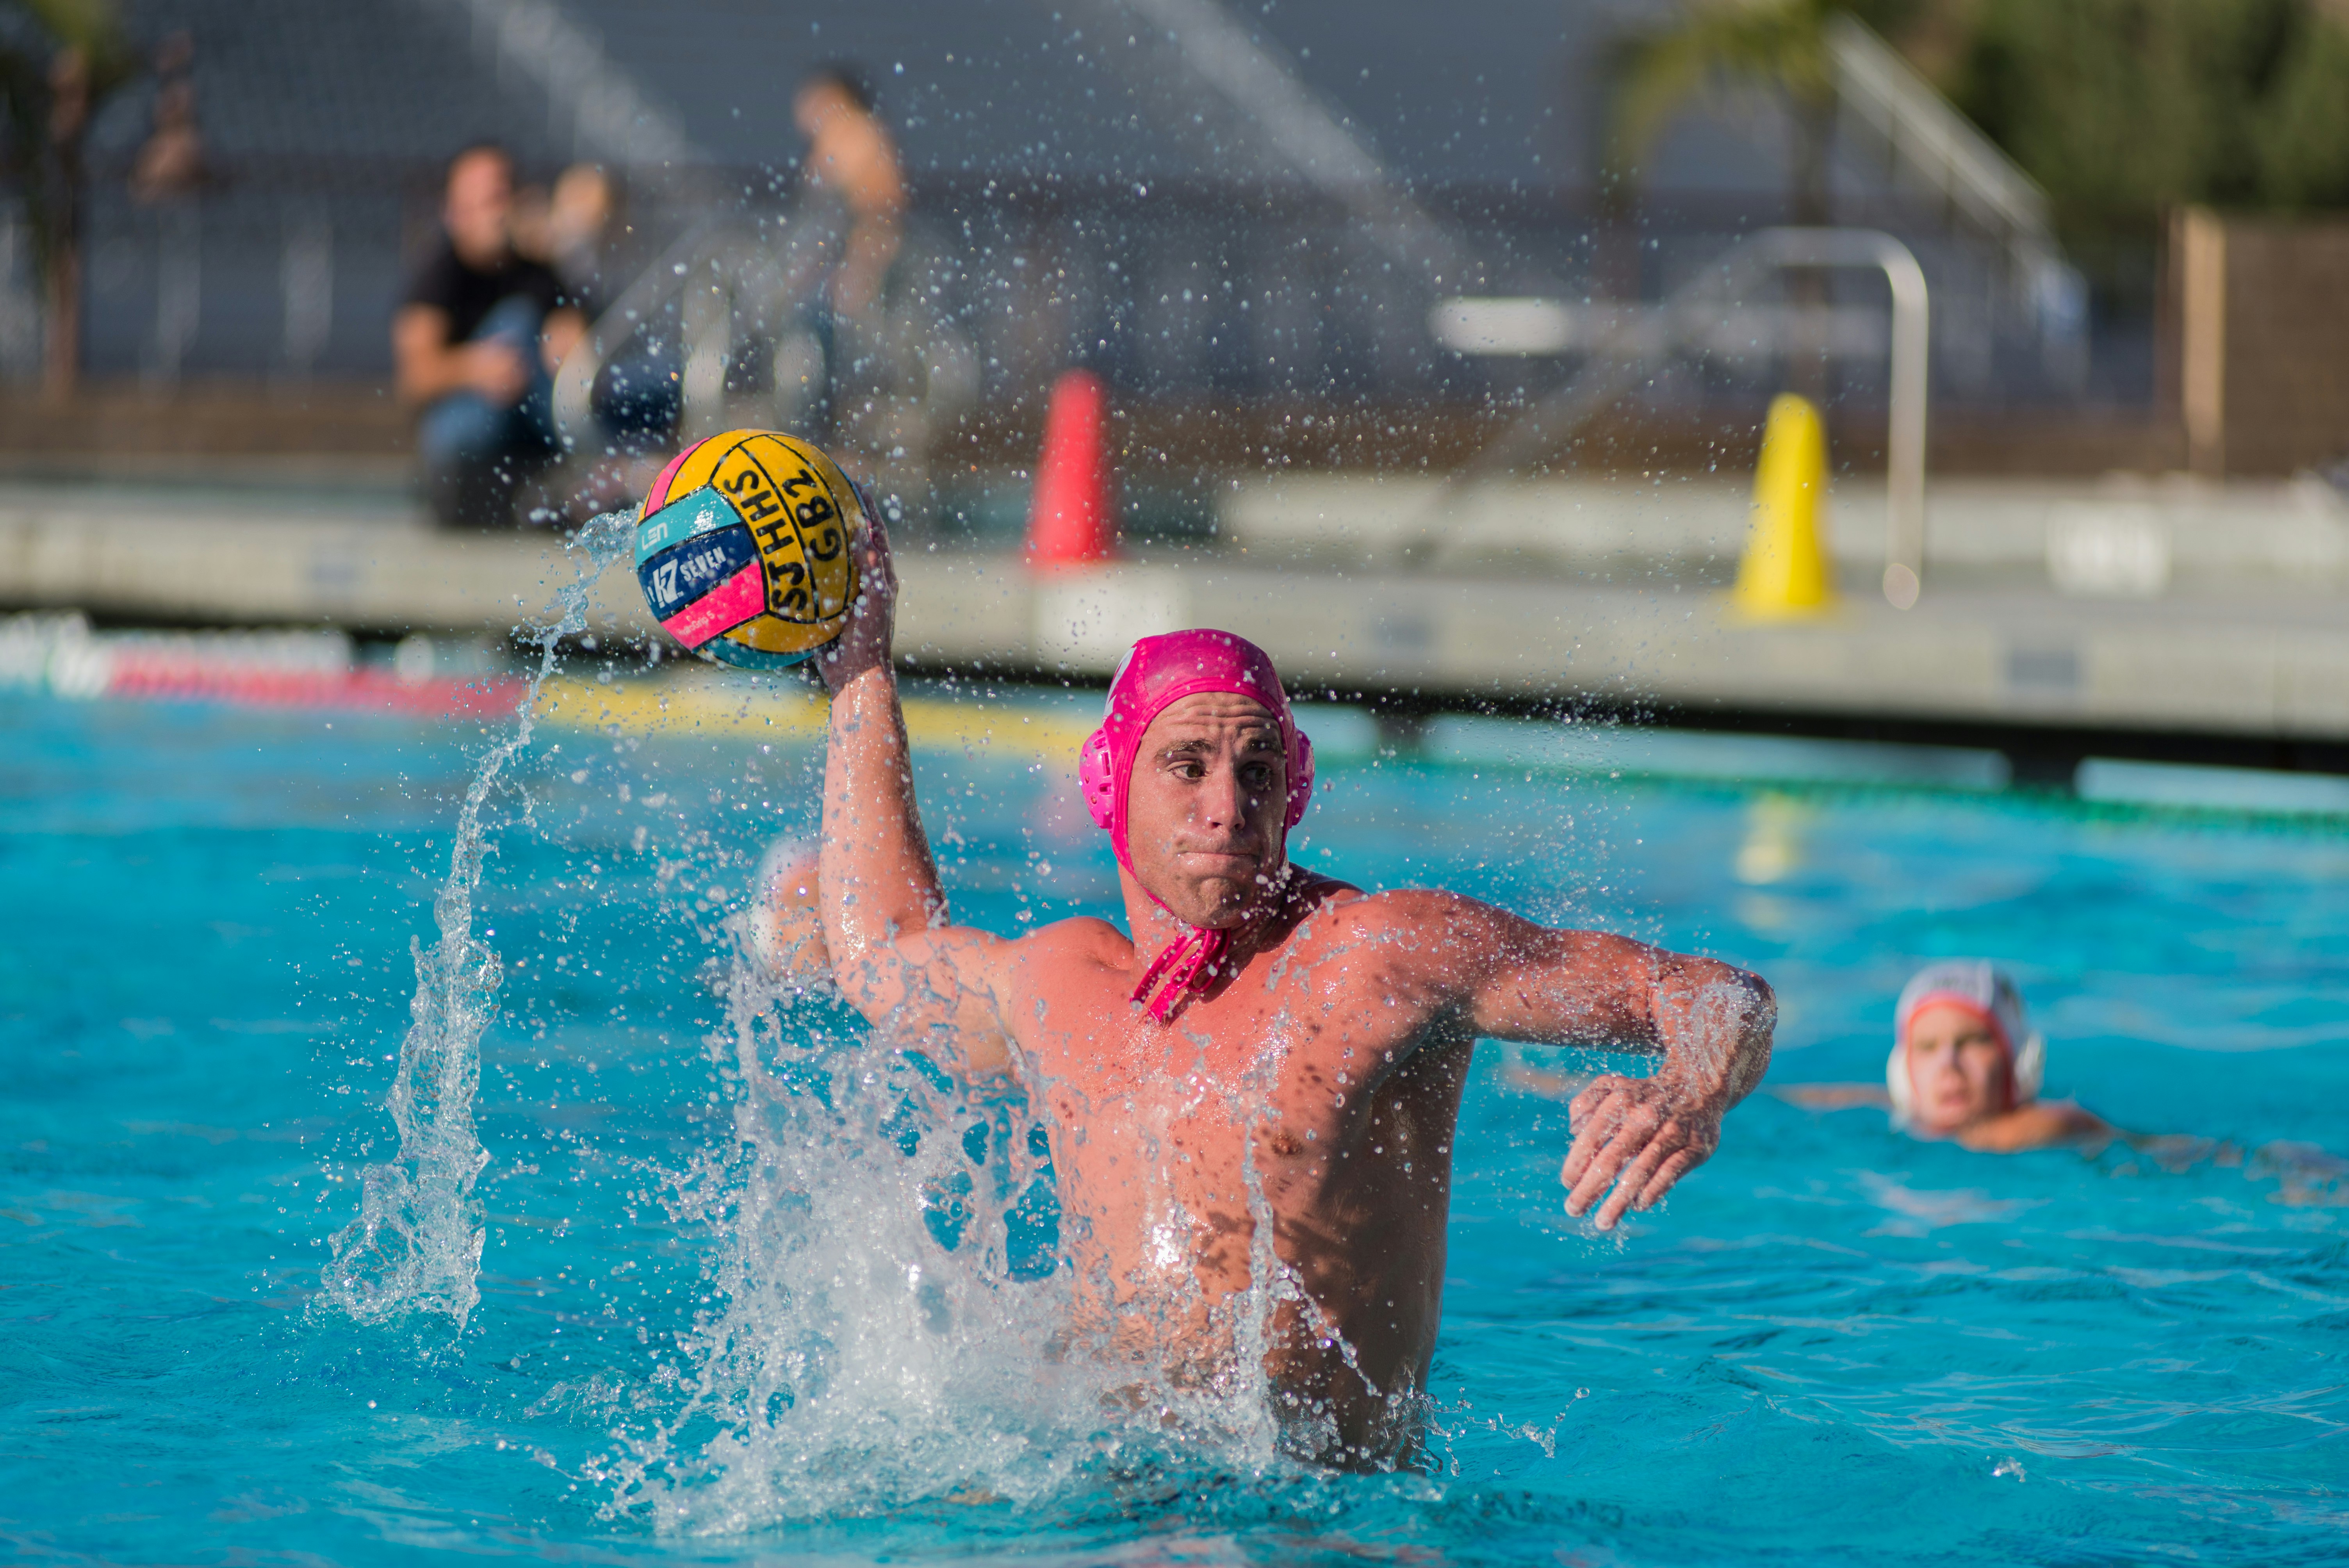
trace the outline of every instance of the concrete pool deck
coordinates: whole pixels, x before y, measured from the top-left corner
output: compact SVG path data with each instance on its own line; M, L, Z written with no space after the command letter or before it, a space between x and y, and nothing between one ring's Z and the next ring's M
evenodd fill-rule
M1690 722L1832 732L1961 736L2013 729L2057 735L2168 737L2298 765L2349 769L2349 511L2306 480L2294 486L2179 491L2216 521L2197 530L2163 515L2161 493L2008 490L1937 497L1937 521L2003 511L2011 539L1995 562L1929 560L1925 599L1905 614L1862 591L1810 622L1754 624L1731 614L1715 572L1666 569L1664 549L1642 567L1617 549L1580 554L1498 545L1419 570L1395 563L1387 539L1350 558L1331 543L1350 525L1304 529L1301 509L1326 510L1357 480L1290 491L1289 549L1279 548L1262 496L1230 509L1240 543L1092 571L1033 576L1009 555L910 545L901 554L900 653L916 666L1099 682L1133 635L1205 621L1261 641L1300 689L1405 710L1471 706L1661 708ZM0 609L78 609L113 622L206 625L333 624L376 634L499 635L540 614L574 570L550 538L434 533L397 487L160 485L0 484ZM2058 591L2050 551L2065 528L2094 530L2100 492L2120 518L2080 552L2116 576L2104 592ZM589 629L604 638L640 640L654 631L631 577L615 573L597 587ZM1538 510L1499 511L1486 496L1483 539L1539 531ZM1713 538L1735 516L1716 490L1699 496ZM2144 540L2168 539L2158 584L2145 580ZM1554 488L1539 499L1599 511L1589 497ZM2039 539L2014 518L2035 507Z

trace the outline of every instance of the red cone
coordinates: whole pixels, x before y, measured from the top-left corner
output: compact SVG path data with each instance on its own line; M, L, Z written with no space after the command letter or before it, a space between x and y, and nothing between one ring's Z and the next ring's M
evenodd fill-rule
M1109 447L1107 388L1100 377L1084 369L1064 371L1054 386L1047 413L1041 450L1036 474L1026 556L1031 567L1049 568L1107 562L1117 555L1118 521Z

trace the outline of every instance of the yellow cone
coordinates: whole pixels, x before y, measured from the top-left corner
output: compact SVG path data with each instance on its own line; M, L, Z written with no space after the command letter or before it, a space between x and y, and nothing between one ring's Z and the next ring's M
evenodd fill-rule
M1748 615L1768 618L1800 616L1828 607L1837 597L1819 535L1826 488L1826 453L1822 422L1815 407L1801 397L1781 393L1770 406L1756 472L1750 535L1732 594L1732 604Z

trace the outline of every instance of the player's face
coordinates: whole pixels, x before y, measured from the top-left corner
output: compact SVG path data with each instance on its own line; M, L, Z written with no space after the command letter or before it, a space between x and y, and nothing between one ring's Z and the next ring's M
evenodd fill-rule
M502 258L509 245L513 198L512 168L502 157L492 152L479 152L463 159L450 171L444 202L444 225L460 257L472 263L493 263Z
M1183 920L1196 926L1225 927L1237 923L1284 862L1287 761L1278 726L1267 707L1237 694L1201 693L1180 699L1159 715L1147 730L1133 765L1127 797L1128 847L1135 875Z
M2010 1066L1995 1035L1979 1016L1965 1008L1933 1004L1920 1009L1911 1018L1905 1042L1913 1095L1913 1125L1927 1132L1952 1132L2005 1109Z

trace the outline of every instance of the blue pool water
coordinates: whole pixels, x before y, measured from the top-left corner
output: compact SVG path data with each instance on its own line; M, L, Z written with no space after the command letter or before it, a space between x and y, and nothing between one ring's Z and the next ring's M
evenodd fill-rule
M403 1312L389 1253L336 1255L367 1170L398 1153L387 1109L462 795L491 738L479 727L0 696L0 1553L26 1562L402 1563L434 1555L571 1562L1483 1563L2340 1562L2349 1525L2349 1191L2321 1151L2349 1152L2349 825L2126 810L1999 795L1961 758L1940 787L1661 779L1490 725L1438 732L1438 761L1332 755L1301 857L1371 883L1444 882L1553 921L1604 924L1759 967L1784 1002L1775 1082L1874 1078L1893 993L1920 956L1980 952L2015 966L2052 1039L2049 1083L2128 1128L2220 1140L2162 1163L2126 1152L1989 1158L1899 1139L1872 1113L1810 1114L1761 1093L1730 1118L1720 1154L1658 1212L1605 1238L1564 1217L1554 1179L1567 1119L1510 1068L1572 1068L1565 1053L1481 1047L1464 1117L1433 1449L1425 1473L1329 1478L1278 1461L1246 1409L1140 1433L1061 1389L1039 1349L1051 1310L1049 1181L1025 1161L1019 1106L955 1104L820 1002L778 1006L734 965L726 923L768 839L809 821L810 748L731 734L548 729L513 765L524 794L493 794L471 931L503 966L480 1044L481 1252ZM947 748L921 753L926 810L965 917L999 929L1110 902L1107 849L1072 809L1064 758Z

